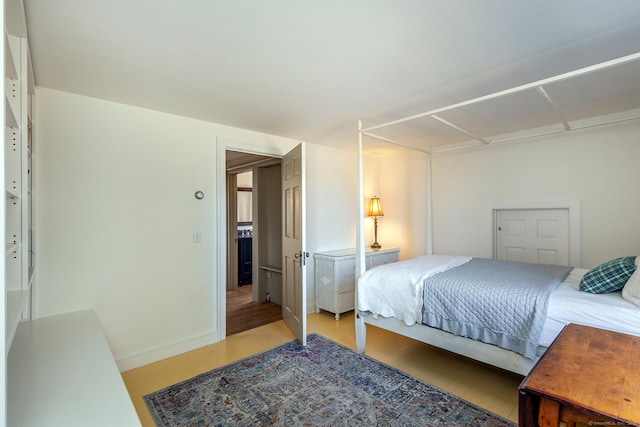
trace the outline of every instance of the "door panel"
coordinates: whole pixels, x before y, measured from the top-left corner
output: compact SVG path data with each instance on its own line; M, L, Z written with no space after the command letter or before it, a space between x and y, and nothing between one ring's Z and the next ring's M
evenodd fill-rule
M306 283L304 271L308 254L305 250L305 211L304 186L305 182L304 169L304 145L300 144L284 156L282 164L283 212L283 267L284 265L282 315L285 322L302 345L306 345Z
M496 214L496 259L520 262L565 265L569 265L569 209L526 209L524 210L498 210Z
M237 217L236 211L237 203L237 174L227 173L227 214L226 212L227 224L226 230L227 236L227 254L226 258L227 262L226 291L232 291L237 290L239 281L238 274L238 256Z

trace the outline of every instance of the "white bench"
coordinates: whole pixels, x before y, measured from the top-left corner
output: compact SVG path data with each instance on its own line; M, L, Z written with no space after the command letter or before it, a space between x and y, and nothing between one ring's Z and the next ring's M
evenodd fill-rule
M141 426L140 422L95 313L91 310L87 310L42 318L21 323L18 327L8 358L7 379L7 421L9 427L53 427L57 426L72 427L76 426L113 427Z

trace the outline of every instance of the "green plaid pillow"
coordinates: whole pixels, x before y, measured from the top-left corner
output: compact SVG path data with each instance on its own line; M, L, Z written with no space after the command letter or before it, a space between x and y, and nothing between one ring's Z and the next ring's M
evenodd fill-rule
M587 272L580 283L580 290L586 292L598 294L607 293L621 290L634 272L636 268L634 263L635 257L621 257L607 262Z

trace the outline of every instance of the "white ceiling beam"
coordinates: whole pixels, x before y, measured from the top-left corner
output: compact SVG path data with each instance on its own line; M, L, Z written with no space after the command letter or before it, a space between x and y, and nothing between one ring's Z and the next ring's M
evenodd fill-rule
M454 124L434 114L435 115L428 116L466 135L484 144L489 144L490 141L483 138L475 135L470 132L466 131L465 129L461 128Z
M412 146L405 143L403 143L378 135L366 132L361 132L361 134L381 140L395 145L401 146L401 147L428 154L430 154L430 150L429 149L425 149L418 147Z
M640 120L640 114L637 114L626 117L618 118L612 118L602 121L594 122L590 122L586 119L581 121L587 123L578 123L574 122L574 125L569 131L575 131L631 121ZM542 137L569 132L567 130L557 129L555 130L539 131L524 135L519 136L507 137L503 139L497 138L491 141L490 145L522 141L534 138ZM477 145L456 146L444 145L443 146L432 148L430 154L435 154L481 147Z
M554 102L542 86L536 87L536 91L540 94L556 113L559 117L566 131L572 130L570 126L563 115Z
M576 77L614 67L640 59L640 52L579 69L530 83L497 92L440 108L377 125L368 127L363 129L365 132L402 123L424 117L433 115L489 100L529 90L542 86Z

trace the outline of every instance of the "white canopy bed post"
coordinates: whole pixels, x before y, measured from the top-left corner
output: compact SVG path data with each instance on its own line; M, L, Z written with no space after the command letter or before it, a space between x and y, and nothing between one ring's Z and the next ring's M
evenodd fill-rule
M357 200L358 200L356 212L357 213L356 230L356 281L366 271L365 256L364 231L364 201L363 178L362 127L361 121L358 121L358 137L357 160ZM364 352L366 341L366 326L363 320L359 314L357 303L358 299L358 288L356 285L355 290L355 322L356 344L357 351L360 353Z
M407 145L381 136L366 132L369 130L388 126L391 124L385 124L366 129L364 132L362 128L362 123L359 119L358 124L357 174L357 195L358 203L357 207L356 238L356 282L362 274L366 271L365 256L364 229L364 201L363 146L363 134L398 146L413 150L427 155L427 165L428 169L427 180L426 211L427 209L427 255L433 254L433 222L431 172L431 160L432 156L430 150L425 150ZM358 352L363 353L365 349L366 341L366 325L363 317L359 315L358 304L358 287L356 283L355 292L355 316L356 348Z
M426 235L427 242L427 255L433 255L433 220L432 197L432 156L430 152L427 155L428 164L427 179L427 237Z

